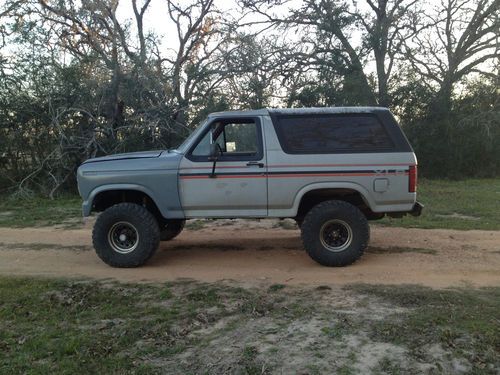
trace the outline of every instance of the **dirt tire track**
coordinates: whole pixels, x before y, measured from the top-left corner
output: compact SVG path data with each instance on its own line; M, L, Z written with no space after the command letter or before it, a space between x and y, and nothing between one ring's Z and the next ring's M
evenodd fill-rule
M91 249L91 232L88 223L84 229L66 230L54 228L28 228L22 229L0 228L0 275L9 275L96 278L100 279L109 278L130 282L143 281L159 282L181 278L188 278L209 282L226 279L250 284L269 283L300 284L336 284L359 283L404 284L420 284L433 287L500 285L500 231L471 231L435 230L373 227L370 244L365 255L353 265L342 268L322 267L310 259L302 248L299 230L288 230L261 225L248 229L248 223L233 225L211 224L198 231L186 230L178 237L172 241L162 243L155 256L144 267L133 269L115 269L104 264ZM89 251L81 250L82 246L88 247Z

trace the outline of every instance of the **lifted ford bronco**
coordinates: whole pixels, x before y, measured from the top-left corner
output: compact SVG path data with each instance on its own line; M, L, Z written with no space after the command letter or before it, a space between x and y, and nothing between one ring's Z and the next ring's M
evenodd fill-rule
M340 108L277 109L213 113L175 150L121 154L87 160L78 169L78 187L83 200L83 215L88 216L93 211L100 212L93 231L93 243L98 256L109 265L117 267L133 267L142 265L153 255L160 242L172 239L182 231L186 218L294 218L301 229L303 244L309 255L320 264L328 266L343 266L351 264L361 256L369 241L369 220L377 220L385 216L400 217L407 213L419 216L423 206L416 201L417 161L411 146L389 110L382 108Z

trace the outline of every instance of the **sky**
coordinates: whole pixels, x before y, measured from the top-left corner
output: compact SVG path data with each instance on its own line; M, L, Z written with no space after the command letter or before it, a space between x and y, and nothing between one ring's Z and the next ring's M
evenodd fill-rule
M145 25L147 25L147 29L154 31L158 35L162 36L161 41L163 46L167 48L175 48L177 44L176 28L168 15L166 0L152 0L147 12L144 17ZM233 16L241 16L241 11L237 4L236 0L215 0L214 5L220 10ZM119 19L123 20L127 19L132 20L134 16L132 5L130 0L121 0L117 12ZM288 5L280 8L279 11L285 13L289 6L299 6L301 0L290 0ZM252 14L245 18L245 22L262 20L262 16ZM189 0L177 0L177 4L189 3Z
M145 24L150 30L155 31L157 34L165 36L161 39L172 39L167 36L176 33L175 26L168 16L168 12L166 0L152 0L150 5L144 17ZM117 11L119 19L128 19L132 20L134 16L132 5L130 0L121 0ZM236 5L233 0L215 0L216 7L227 12L233 12ZM182 1L177 1L178 4L182 4Z

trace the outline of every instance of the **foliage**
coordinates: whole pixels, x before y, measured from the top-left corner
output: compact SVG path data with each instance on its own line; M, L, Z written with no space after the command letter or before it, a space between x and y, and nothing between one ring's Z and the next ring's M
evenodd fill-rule
M88 157L128 151L174 148L211 111L279 106L297 107L307 106L376 105L388 106L399 118L419 156L422 174L432 177L498 176L500 159L495 141L499 136L499 91L498 0L487 0L426 2L411 0L367 0L352 2L346 0L302 1L290 8L284 0L235 0L239 9L220 9L214 0L192 0L180 3L170 0L159 2L174 33L160 35L146 25L147 15L154 11L151 0L112 1L104 0L77 2L70 0L7 0L0 7L0 191L23 196L37 192L51 197L75 189L75 170ZM124 19L119 13L127 8L132 18Z
M464 176L479 177L491 177L500 175L500 149L497 144L500 137L500 93L495 82L482 80L470 82L464 86L464 94L452 99L452 111L444 113L433 111L424 115L405 122L405 128L418 156L420 166L427 177L441 177L445 176L457 179Z

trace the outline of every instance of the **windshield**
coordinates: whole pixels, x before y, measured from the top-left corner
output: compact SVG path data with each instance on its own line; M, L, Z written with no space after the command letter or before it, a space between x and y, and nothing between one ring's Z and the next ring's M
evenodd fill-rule
M181 153L185 153L188 146L195 137L197 136L204 126L206 124L207 120L205 120L199 124L195 129L178 147L173 150Z

